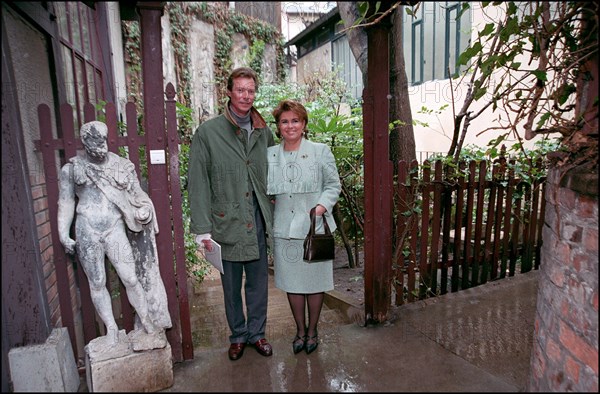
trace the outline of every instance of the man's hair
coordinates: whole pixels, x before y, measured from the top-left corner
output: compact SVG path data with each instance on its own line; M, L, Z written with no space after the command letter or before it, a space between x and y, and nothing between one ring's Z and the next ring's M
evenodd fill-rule
M228 78L227 87L227 91L232 91L233 87L233 83L234 79L241 78L252 78L255 83L255 89L258 89L259 82L258 81L258 77L255 71L248 67L240 67L233 70Z

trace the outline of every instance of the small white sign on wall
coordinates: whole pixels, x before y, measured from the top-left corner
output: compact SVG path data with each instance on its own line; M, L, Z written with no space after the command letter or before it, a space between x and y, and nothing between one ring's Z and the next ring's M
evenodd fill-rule
M165 151L163 150L150 150L150 160L151 164L165 164L166 161L165 156Z

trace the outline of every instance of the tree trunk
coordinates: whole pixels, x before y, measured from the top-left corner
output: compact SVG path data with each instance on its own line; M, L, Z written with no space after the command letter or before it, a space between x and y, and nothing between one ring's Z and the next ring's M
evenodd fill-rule
M409 161L416 159L414 132L408 92L408 86L403 49L403 30L402 7L393 12L392 16L391 51L390 57L391 61L390 90L391 95L390 108L390 119L400 121L399 125L395 125L390 135L390 157L392 161L404 160ZM359 17L357 2L337 2L338 9L344 24L350 47L363 76L363 86L366 86L367 64L367 35L363 27L350 28Z
M408 82L405 65L403 38L403 18L402 16L403 8L396 9L392 16L391 44L390 85L391 100L390 103L390 121L400 121L393 128L390 134L390 159L395 162L399 160L405 160L409 162L416 159L416 154L413 122L408 91Z
M360 27L356 28L350 28L353 24L355 20L359 19L359 14L356 2L348 2L343 1L337 2L338 10L345 27L349 45L354 57L362 74L362 78L363 86L366 86L366 78L368 66L367 43L367 35L364 29Z

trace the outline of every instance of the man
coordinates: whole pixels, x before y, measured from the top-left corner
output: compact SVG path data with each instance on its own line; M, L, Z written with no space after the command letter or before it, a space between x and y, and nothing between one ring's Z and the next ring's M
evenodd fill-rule
M237 360L242 356L247 343L254 345L260 355L272 356L272 347L265 338L268 286L267 236L271 232L273 207L266 193L267 147L274 145L273 134L260 114L253 106L258 84L257 74L250 68L242 67L234 70L228 78L227 87L228 100L224 113L201 124L193 136L190 152L188 187L191 215L190 231L195 234L198 245L211 251L211 239L220 244L223 263L222 283L227 321L231 332L228 355L231 360ZM241 292L243 275L245 275L245 312Z
M165 328L171 327L171 322L165 288L159 272L154 233L158 232L153 203L141 188L132 162L108 151L107 142L108 130L105 123L94 121L82 125L80 132L85 152L73 158L62 167L59 177L58 226L59 238L67 253L73 254L76 250L89 282L92 301L100 317L106 326L106 334L103 339L110 348L119 342L119 332L112 309L111 297L106 286L105 255L109 258L125 287L129 301L136 310L136 330L133 334L136 338L143 333L164 337L159 343L166 345ZM77 201L75 231L76 241L70 237L70 227L75 215L76 197Z

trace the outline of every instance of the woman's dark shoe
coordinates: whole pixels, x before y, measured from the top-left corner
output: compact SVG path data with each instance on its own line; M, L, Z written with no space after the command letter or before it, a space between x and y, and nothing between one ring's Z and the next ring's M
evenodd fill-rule
M297 335L296 336L292 344L293 346L293 350L294 354L296 354L300 352L304 349L306 343L307 337L305 336L301 337Z
M318 334L319 333L315 333L315 335L311 337L307 337L307 339L305 342L305 348L306 354L309 354L313 352L318 346L319 341Z

